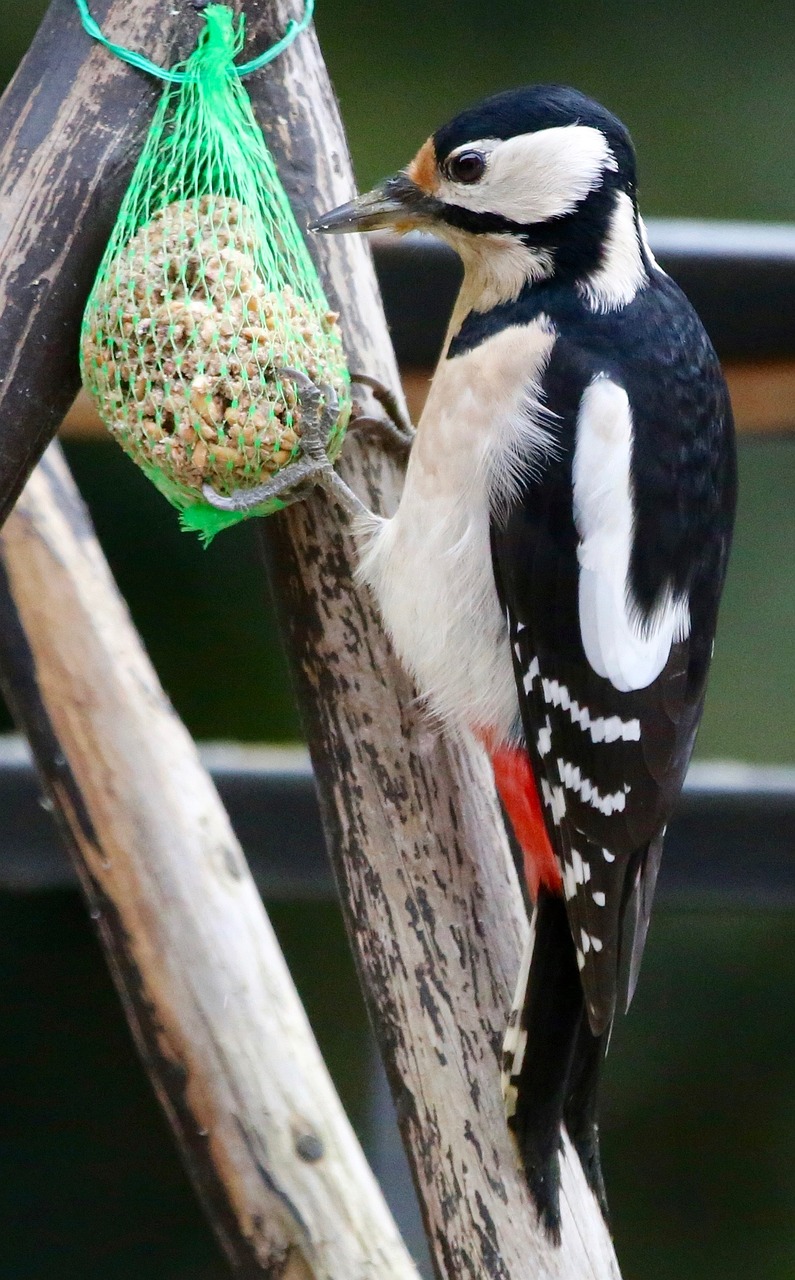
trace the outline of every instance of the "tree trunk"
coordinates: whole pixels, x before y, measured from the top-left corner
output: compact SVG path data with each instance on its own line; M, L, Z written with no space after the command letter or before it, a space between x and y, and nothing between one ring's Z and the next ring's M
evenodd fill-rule
M445 1278L613 1277L619 1275L608 1233L575 1158L568 1153L563 1174L563 1245L556 1250L540 1229L509 1140L500 1093L500 1050L527 922L487 762L475 743L451 744L424 714L387 641L369 593L351 581L356 549L334 505L322 493L261 526L271 583L279 606L319 789L323 819L367 1004L386 1063L438 1273ZM259 114L300 224L353 195L354 185L339 115L315 38L299 40L273 67L258 89ZM399 395L399 387L366 243L359 237L328 237L313 246L333 304L340 309L350 367L382 378ZM353 488L382 511L393 508L399 478L384 454L349 440L339 469ZM269 7L275 35L294 8L281 0Z
M6 697L27 736L74 862L137 1045L178 1141L190 1175L237 1276L289 1280L417 1280L417 1275L334 1091L238 842L189 736L166 699L119 596L58 447L54 445L30 480L0 537L0 672Z

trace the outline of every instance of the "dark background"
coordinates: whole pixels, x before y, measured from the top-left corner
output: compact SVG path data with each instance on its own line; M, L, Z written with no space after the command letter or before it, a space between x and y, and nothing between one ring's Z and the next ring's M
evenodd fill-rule
M529 80L570 82L600 98L629 123L639 151L642 207L646 215L794 220L795 28L790 3L604 3L425 0L422 6L318 0L318 26L342 106L362 187L400 166L443 119L484 93ZM703 910L658 912L638 996L611 1049L605 1095L605 1165L625 1280L788 1280L795 1275L795 960L791 914L748 910L710 914ZM226 1274L188 1189L131 1045L81 905L69 892L0 898L0 1280L209 1280ZM178 712L198 737L282 742L300 737L287 674L248 527L228 531L206 552L177 529L176 516L111 442L69 444L69 457L122 590ZM740 519L698 755L795 764L795 697L791 673L795 607L795 522L792 438L742 443ZM367 1030L337 911L329 905L282 904L273 919L346 1105L367 1140ZM0 0L0 83L11 75L45 6L38 0Z

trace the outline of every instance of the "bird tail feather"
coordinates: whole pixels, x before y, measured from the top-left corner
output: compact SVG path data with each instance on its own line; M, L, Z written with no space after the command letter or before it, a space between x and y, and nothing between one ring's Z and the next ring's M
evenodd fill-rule
M578 1149L585 1114L588 1137L594 1139L585 1168L587 1179L605 1208L598 1156L598 1137L591 1117L595 1116L595 1092L603 1052L592 1054L590 1040L601 1048L601 1037L593 1037L589 1030L581 981L563 898L541 887L536 902L503 1048L503 1089L507 1121L517 1147L520 1163L543 1225L552 1240L560 1241L560 1156L563 1124L567 1125Z

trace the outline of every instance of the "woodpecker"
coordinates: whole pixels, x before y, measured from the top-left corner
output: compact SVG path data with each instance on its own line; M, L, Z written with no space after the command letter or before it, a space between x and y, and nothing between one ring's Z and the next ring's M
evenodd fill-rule
M411 451L399 507L391 519L371 517L360 562L398 653L435 716L453 733L474 732L492 755L496 784L520 845L534 910L502 1058L507 1115L536 1207L551 1238L560 1239L559 1154L565 1128L606 1216L598 1139L597 1084L612 1025L634 995L665 831L683 781L700 718L734 519L736 470L731 406L716 354L693 308L653 258L636 202L636 160L628 130L608 110L571 88L535 85L498 94L459 114L424 143L408 167L369 193L321 217L313 231L423 230L441 237L461 256L465 275Z

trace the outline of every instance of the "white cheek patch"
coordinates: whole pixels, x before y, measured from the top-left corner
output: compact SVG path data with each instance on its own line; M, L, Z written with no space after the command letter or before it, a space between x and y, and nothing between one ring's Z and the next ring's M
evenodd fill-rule
M689 635L690 619L687 599L676 599L667 592L651 617L641 626L629 592L629 567L634 535L634 515L630 468L633 430L630 407L625 390L605 377L599 377L584 391L578 416L576 446L573 467L575 523L579 534L579 617L583 648L593 670L623 692L645 688L657 678L667 663L673 643Z
M571 213L586 196L601 185L605 170L617 170L617 163L605 136L596 128L580 125L567 125L521 135L505 140L486 139L467 144L459 150L480 150L487 158L486 173L477 183L466 185L443 177L437 193L441 199L477 213L495 213L522 225L545 221Z

